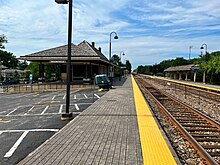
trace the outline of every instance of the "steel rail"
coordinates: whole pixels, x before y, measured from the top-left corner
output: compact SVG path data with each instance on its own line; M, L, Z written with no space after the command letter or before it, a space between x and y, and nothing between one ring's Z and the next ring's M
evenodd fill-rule
M198 153L208 164L213 165L218 165L218 164L202 146L195 140L181 124L174 118L171 114L153 95L149 90L144 87L144 84L140 84L140 82L137 82L137 83L141 89L143 93L147 93L153 100L160 110L166 114L171 120L173 123L177 128L186 138L198 152Z

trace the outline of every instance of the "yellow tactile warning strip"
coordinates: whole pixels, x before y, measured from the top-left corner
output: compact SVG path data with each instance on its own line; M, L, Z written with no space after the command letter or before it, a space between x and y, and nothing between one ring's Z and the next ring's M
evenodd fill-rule
M138 125L142 150L144 165L172 165L176 164L176 163L164 139L156 122L153 117L145 100L142 94L133 77L132 76L132 81L133 87L134 97L137 115Z
M180 84L192 86L206 89L220 92L220 89L216 88L203 85L199 85L185 82L175 81L177 80L168 79L161 77L147 76L153 79L155 78L168 81L170 82L174 82Z

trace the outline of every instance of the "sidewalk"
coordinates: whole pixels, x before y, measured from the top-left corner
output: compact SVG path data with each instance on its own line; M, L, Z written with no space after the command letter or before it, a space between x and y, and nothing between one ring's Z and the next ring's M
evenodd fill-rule
M56 165L85 164L133 164L131 165L143 164L137 121L132 86L130 77L129 76L122 86L123 81L114 84L115 89L112 89L69 123L62 129L32 153L19 163L19 165L35 165L39 164L43 165L50 164Z

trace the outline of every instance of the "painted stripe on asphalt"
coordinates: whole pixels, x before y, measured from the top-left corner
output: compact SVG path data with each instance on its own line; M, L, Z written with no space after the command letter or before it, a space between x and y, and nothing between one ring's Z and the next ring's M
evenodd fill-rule
M101 97L96 94L93 94L99 99Z
M41 115L44 114L49 107L50 106L46 106L44 110L42 111Z
M27 116L42 116L55 115L60 115L60 113L43 113L45 114L40 115L42 114L30 114L24 115ZM10 115L10 117L23 117L25 116L23 115ZM80 114L80 112L72 112L72 113L78 115L76 114ZM5 117L5 115L0 115L0 117Z
M27 115L30 111L31 112L35 106L32 106L32 108L28 110L28 112L23 115Z
M29 132L56 132L60 130L58 129L31 129L29 130L1 130L0 133L15 133L28 131Z
M27 135L29 131L25 131L21 136L16 142L13 146L4 156L6 158L11 157L20 144L26 136Z
M83 97L88 98L86 94L83 95L85 96Z
M52 100L54 100L56 96L57 95L53 96Z
M22 106L19 106L13 110L6 115L7 116L8 116L14 112L19 108Z
M66 97L66 93L63 97L63 101Z
M62 112L63 106L63 104L60 105L59 114L63 113Z
M76 99L76 95L74 95L74 99Z
M75 104L76 111L77 109L79 112L79 108L77 104Z

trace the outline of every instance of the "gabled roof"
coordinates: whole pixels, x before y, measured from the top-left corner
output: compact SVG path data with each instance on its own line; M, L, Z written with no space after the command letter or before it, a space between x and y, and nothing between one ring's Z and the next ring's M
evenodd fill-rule
M164 70L166 72L182 71L190 71L194 69L198 69L198 65L192 64L188 65L184 65L180 66L170 67Z
M72 60L77 59L77 60L81 59L85 60L87 58L99 60L104 61L108 63L109 62L107 58L97 49L86 41L84 41L77 45L73 44L71 46L71 54ZM41 60L55 59L67 58L67 53L68 45L64 45L62 46L61 46L45 50L30 54L26 55L20 57L21 60L29 60L29 61L38 59Z

